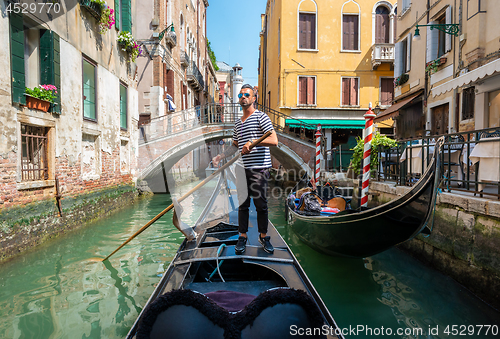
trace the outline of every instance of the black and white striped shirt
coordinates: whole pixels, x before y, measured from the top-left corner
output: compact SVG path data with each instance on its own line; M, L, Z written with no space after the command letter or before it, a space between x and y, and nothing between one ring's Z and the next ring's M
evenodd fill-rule
M243 146L250 140L254 140L254 141L263 136L263 134L274 129L268 115L258 110L255 110L243 123L240 118L236 121L233 133L233 140L237 142L240 153L241 153ZM259 169L268 168L272 167L269 147L263 146L256 146L250 153L242 156L245 169Z

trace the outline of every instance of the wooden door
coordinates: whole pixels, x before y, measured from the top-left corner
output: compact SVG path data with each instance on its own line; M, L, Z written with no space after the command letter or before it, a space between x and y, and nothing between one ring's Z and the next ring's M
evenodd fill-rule
M489 122L488 127L499 127L500 125L500 90L498 90L489 93Z
M439 106L432 109L431 126L431 135L440 135L448 133L449 117L449 104L445 104L440 106Z

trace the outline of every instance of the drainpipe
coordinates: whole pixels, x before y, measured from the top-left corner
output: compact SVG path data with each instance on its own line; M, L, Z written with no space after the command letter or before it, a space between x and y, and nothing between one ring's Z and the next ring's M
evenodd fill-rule
M424 100L423 105L424 115L426 118L425 124L424 131L426 135L430 135L430 131L432 127L432 125L427 128L427 124L429 121L431 125L433 123L432 122L430 114L427 109L427 100L429 95L428 91L429 81L429 77L428 72L425 72L424 79ZM426 24L429 24L430 14L429 16L430 6L430 0L427 0L426 11ZM428 37L426 35L426 41Z
M263 99L262 104L264 107L267 101L267 85L266 87L267 81L267 76L266 78L267 70L267 13L264 17L264 41L263 46L264 44L263 69L263 81L262 85L263 87L262 96L263 94L262 101Z

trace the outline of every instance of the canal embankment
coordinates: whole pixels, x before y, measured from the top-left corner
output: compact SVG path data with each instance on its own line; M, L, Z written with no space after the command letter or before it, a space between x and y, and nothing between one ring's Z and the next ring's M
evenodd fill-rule
M115 186L84 193L65 196L61 199L61 212L60 214L56 199L52 197L21 205L5 207L0 210L0 262L6 260L31 249L50 239L54 238L69 231L77 229L92 221L114 213L134 203L141 192L132 184Z
M432 234L427 237L421 234L411 240L398 246L420 260L448 275L496 308L500 310L500 201L495 201L469 195L444 192L440 192L437 197ZM407 193L412 187L398 186L394 183L382 182L370 182L370 190L373 194L372 199L382 203L390 201Z

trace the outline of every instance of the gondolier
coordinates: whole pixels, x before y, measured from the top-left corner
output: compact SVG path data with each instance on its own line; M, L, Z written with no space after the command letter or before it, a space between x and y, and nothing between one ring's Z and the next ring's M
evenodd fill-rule
M247 237L249 217L250 198L253 198L257 213L257 220L259 235L259 241L266 252L273 253L274 249L267 234L268 224L267 193L267 187L269 176L269 170L271 166L271 160L269 146L277 146L278 142L276 133L268 116L254 107L255 95L253 87L248 84L244 84L238 96L240 105L243 109L243 116L235 122L235 126L233 132L233 144L241 152L244 166L245 178L239 178L246 181L247 192L238 192L239 207L238 212L238 219L240 236L236 245L235 250L237 254L241 254L245 252ZM248 149L251 143L268 131L272 131L272 134L251 151ZM229 150L224 153L220 154L213 158L213 164L216 166L223 157L234 152L234 150Z

